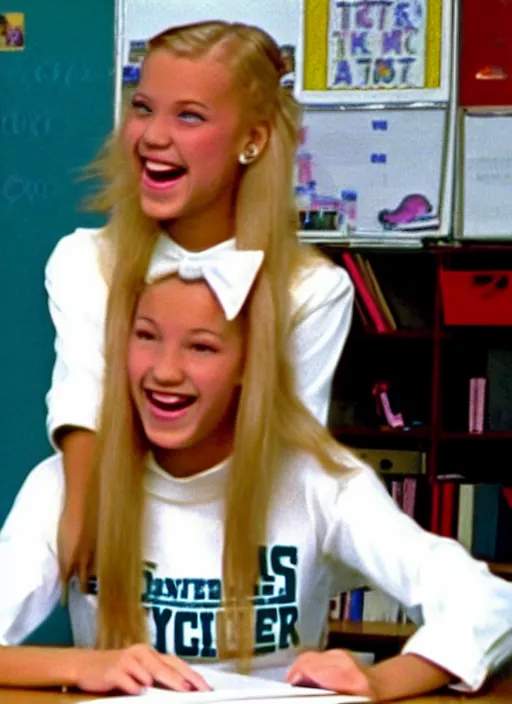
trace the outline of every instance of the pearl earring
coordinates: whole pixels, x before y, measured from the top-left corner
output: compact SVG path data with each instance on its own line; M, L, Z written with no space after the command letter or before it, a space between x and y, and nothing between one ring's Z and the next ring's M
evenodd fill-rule
M259 150L255 144L249 144L247 148L239 155L239 163L243 165L248 165L256 159L259 154Z

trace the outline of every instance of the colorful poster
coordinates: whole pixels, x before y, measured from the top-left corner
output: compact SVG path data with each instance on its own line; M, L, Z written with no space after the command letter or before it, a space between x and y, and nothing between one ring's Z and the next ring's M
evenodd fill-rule
M359 0L330 0L329 14L328 45L329 88L344 89L362 89L425 88L425 69L427 22L427 0L382 0L363 2Z
M0 13L0 51L14 51L24 49L25 41L24 14L20 12L8 12L4 13Z

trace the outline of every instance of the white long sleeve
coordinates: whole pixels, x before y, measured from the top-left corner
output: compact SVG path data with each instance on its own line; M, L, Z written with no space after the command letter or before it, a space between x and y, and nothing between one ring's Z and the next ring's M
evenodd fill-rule
M104 368L104 328L108 290L100 271L98 258L99 248L98 239L100 230L77 230L74 234L59 241L47 263L45 271L45 283L48 296L50 314L55 328L55 350L56 356L52 377L52 383L46 399L48 411L47 427L51 441L56 430L63 426L74 426L91 430L96 430L101 397Z
M56 455L46 460L30 473L17 496L0 534L0 564L2 571L0 594L0 645L19 644L48 617L57 603L61 592L56 546L57 525L63 493L63 485L60 456Z
M352 588L354 575L394 596L418 615L419 629L406 644L403 652L416 653L454 674L459 689L477 691L487 677L512 655L512 585L491 575L484 564L473 560L457 542L428 534L399 510L372 471L363 466L360 474L349 479L326 473L313 459L300 455L287 462L274 496L267 537L262 547L257 599L254 605L256 618L254 673L280 679L302 649L322 646L329 600L334 586L339 592ZM204 655L212 665L235 666L217 660L214 625L221 603L223 523L223 494L230 463L226 462L188 479L175 478L155 466L150 466L146 483L149 524L143 559L152 566L151 574L145 573L142 599L148 615L148 633L160 649L193 662ZM0 644L18 644L49 615L59 596L56 536L63 490L62 456L58 453L36 467L23 485L0 536L0 571L9 578L0 580ZM96 598L74 589L69 602L75 642L83 647L95 645Z
M328 262L322 262L304 275L293 291L294 308L299 311L299 321L292 334L292 348L295 361L296 377L299 396L315 417L325 426L327 421L334 374L349 333L352 319L354 296L354 288L349 276L345 270Z
M489 673L497 669L512 654L512 584L491 575L486 564L472 559L461 545L454 540L438 537L422 529L397 507L373 472L364 471L348 483L347 488L339 493L331 508L330 527L323 547L327 554L343 561L366 577L370 583L397 599L406 607L419 615L422 624L406 644L403 652L420 655L453 673L460 681L459 689L478 690Z

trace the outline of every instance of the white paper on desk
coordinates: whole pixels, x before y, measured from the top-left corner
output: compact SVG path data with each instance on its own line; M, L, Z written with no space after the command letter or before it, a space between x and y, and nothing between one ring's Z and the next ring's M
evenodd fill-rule
M208 692L190 692L186 693L169 691L156 688L149 688L137 698L148 704L211 704L223 702L248 701L252 700L267 704L279 704L285 700L287 704L310 704L314 702L321 704L350 704L370 701L365 697L352 696L336 694L329 690L293 686L287 683L279 682L251 676L246 676L233 673L227 673L202 666L194 666L194 670L206 680L213 690ZM134 702L133 696L122 695L95 700L95 704L123 703Z

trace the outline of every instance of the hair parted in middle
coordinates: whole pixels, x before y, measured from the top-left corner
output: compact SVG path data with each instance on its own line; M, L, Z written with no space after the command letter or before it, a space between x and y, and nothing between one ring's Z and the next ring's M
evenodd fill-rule
M248 120L267 120L271 129L268 144L254 162L241 168L236 204L234 237L238 249L262 250L266 258L243 312L246 317L245 366L235 428L234 445L226 494L223 564L223 616L217 644L220 657L237 656L240 670L246 671L254 646L252 598L258 573L258 548L265 540L271 495L287 452L296 450L315 456L328 471L340 472L340 462L350 465L349 455L311 415L297 397L290 346L290 334L295 322L290 315L290 297L303 265L320 255L298 245L296 211L293 196L293 169L300 117L299 107L291 93L279 84L284 68L279 48L268 34L255 27L217 21L172 28L150 40L148 54L165 48L173 55L195 59L212 52L229 66ZM96 207L111 212L103 243L102 269L110 287L106 329L106 369L96 464L88 496L89 507L82 545L84 558L94 554L94 565L99 585L98 646L110 648L126 646L147 639L145 615L140 602L144 531L144 477L148 444L131 399L125 364L131 327L151 253L161 229L158 223L145 216L141 209L137 176L122 150L122 121L96 165L105 185L96 198Z

